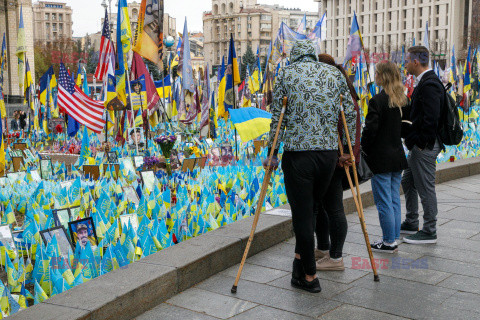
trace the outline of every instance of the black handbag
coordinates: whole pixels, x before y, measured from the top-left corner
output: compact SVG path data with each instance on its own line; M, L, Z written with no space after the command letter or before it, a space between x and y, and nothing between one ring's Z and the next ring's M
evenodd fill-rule
M359 184L362 184L370 180L373 176L373 174L368 165L366 159L366 154L361 149L359 158L355 165L356 165L357 171L358 180ZM343 190L349 190L350 186L346 175L345 175L342 181ZM355 186L355 181L353 175L353 171L352 167L349 167L350 175L352 182L353 186Z

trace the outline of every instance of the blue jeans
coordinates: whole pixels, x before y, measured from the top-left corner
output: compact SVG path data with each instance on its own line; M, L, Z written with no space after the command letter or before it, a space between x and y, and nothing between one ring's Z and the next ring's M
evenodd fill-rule
M400 238L401 215L400 194L401 171L393 172L378 174L374 175L371 180L372 190L379 216L380 225L382 229L384 242L393 243L395 240Z

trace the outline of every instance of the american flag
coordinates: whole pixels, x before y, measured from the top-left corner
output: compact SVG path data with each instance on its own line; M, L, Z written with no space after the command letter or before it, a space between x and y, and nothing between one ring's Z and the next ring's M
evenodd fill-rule
M96 133L100 133L103 129L105 125L105 120L103 119L104 106L103 102L92 100L76 86L73 80L69 75L63 63L61 63L60 66L58 86L58 105L66 111L66 113L85 126Z
M100 50L99 55L99 59L95 74L95 78L100 81L104 81L103 80L108 70L108 65L111 59L114 66L114 53L113 46L112 42L110 38L110 31L107 10L105 16L101 39Z

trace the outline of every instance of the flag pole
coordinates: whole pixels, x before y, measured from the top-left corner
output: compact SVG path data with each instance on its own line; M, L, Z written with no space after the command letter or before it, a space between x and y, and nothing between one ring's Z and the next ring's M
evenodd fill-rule
M126 76L128 91L128 96L130 104L132 115L133 125L134 131L135 129L135 116L133 108L133 105L131 97L130 77L129 69L128 67L128 63L129 62L125 63L126 72ZM135 139L136 151L137 155L139 155L138 147L138 143L137 139ZM128 120L128 115L125 111L125 116L127 117L127 121L129 124L130 126L130 122Z
M233 56L232 58L232 81L233 89L233 108L236 109L237 107L236 102L236 98L237 90L235 84L234 70L235 68L233 66ZM234 126L234 130L235 148L235 157L237 161L239 160L238 156L238 152L237 133L236 129ZM231 33L231 37L233 46L234 47L233 33Z

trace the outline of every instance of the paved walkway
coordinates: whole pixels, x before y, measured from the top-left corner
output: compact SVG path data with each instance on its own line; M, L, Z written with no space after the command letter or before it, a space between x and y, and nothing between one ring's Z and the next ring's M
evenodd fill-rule
M374 282L366 260L368 256L357 215L348 215L349 229L344 249L346 270L342 272L318 272L323 292L312 294L292 288L290 284L292 259L294 250L294 238L282 243L248 259L236 295L230 293L238 265L216 275L172 298L137 318L141 320L154 319L237 319L286 319L290 320L311 319L480 319L480 175L453 181L436 186L439 203L438 226L438 243L434 245L412 245L404 243L399 246L399 253L395 255L379 253L374 253L380 264L380 282ZM381 235L376 208L370 207L365 210L367 226L371 241L375 240ZM405 204L402 198L402 212L405 212Z

